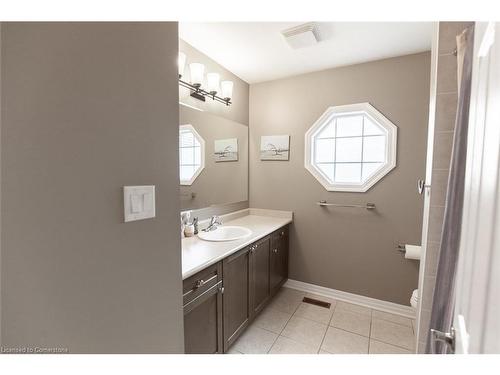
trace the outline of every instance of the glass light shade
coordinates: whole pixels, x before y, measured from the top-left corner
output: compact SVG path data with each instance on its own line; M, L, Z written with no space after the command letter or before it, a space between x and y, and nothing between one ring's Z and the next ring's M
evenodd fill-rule
M221 84L221 94L222 98L227 99L225 100L230 99L232 98L233 86L233 82L231 81L222 81Z
M217 73L208 73L207 76L207 91L208 91L212 94L216 94L219 90L220 75Z
M204 65L200 63L192 63L188 66L190 67L190 72L191 78L190 76L191 84L198 87L200 87L203 83L204 73L204 69L205 69Z
M179 78L183 76L186 62L186 56L184 53L180 52L179 51L178 58L178 70Z

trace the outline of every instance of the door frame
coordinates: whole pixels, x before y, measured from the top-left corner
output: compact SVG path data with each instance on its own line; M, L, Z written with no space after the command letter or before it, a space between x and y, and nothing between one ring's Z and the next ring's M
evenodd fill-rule
M423 289L425 270L428 230L429 226L430 203L430 199L432 179L432 166L434 146L434 137L436 109L437 85L438 56L439 28L439 22L434 22L433 25L431 51L430 85L429 106L428 132L427 139L426 166L424 192L423 190L424 200L423 217L422 226L421 245L422 249L419 267L419 278L418 282L419 302L417 305L416 318L415 352L418 353L418 344L420 341L420 326L422 309L421 296Z
M460 354L475 353L500 353L500 302L497 298L500 294L500 128L500 72L498 68L500 64L500 23L477 22L475 26L474 47L470 104L466 171L464 187L464 203L459 258L454 296L455 300L454 326L456 338L455 352Z

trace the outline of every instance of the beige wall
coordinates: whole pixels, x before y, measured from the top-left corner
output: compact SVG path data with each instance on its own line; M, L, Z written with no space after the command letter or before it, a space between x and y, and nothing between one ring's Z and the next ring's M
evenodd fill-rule
M1 258L2 346L64 347L73 353L167 353L183 351L183 327L181 285L181 262L179 228L177 57L178 38L177 23L5 23L2 32L1 187L2 191ZM128 223L123 222L123 185L156 184L157 218Z
M189 63L197 62L205 64L205 75L210 72L219 73L222 80L230 80L234 82L232 105L227 107L224 104L208 99L204 102L193 98L189 96L190 90L180 87L179 90L180 100L185 103L212 113L224 118L248 125L249 107L249 85L244 81L216 62L184 41L179 39L179 50L185 53L187 57L186 67L183 78L189 82Z
M436 97L435 124L434 136L431 191L427 248L425 259L423 290L421 292L421 317L419 331L418 353L424 353L429 327L433 296L437 270L447 188L449 170L454 132L458 93L457 78L457 62L453 52L456 47L456 36L462 32L465 28L473 24L472 22L439 22L438 61Z
M408 305L412 290L417 287L418 262L404 259L395 249L397 243L420 244L423 200L416 190L416 180L425 176L425 161L429 92L430 52L394 58L307 74L250 86L250 206L294 211L294 221L291 230L290 278L339 290ZM328 107L368 101L398 126L397 167L366 193L327 192L304 167L304 133ZM290 162L259 161L260 136L275 134L291 134ZM314 203L321 199L341 203L374 203L378 206L375 212L357 209L324 209Z
M181 186L181 210L201 208L211 206L244 201L248 201L248 125L225 119L207 112L203 112L180 105L180 125L191 124L205 141L205 167L201 173L190 186ZM238 138L238 160L229 162L214 162L214 140L226 138ZM190 193L196 193L195 198L191 197Z

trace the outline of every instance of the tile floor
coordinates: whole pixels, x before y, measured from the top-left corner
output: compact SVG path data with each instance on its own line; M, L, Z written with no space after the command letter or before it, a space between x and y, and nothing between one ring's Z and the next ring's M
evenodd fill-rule
M283 288L278 294L229 350L230 354L380 354L413 354L415 342L414 329L414 321L408 318L371 309L361 306L310 294L287 288ZM330 309L301 302L304 296L310 297L331 303Z

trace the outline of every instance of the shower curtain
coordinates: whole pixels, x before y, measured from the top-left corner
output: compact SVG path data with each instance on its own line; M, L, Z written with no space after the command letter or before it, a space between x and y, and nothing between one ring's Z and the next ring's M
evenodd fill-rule
M473 26L464 30L457 38L457 52L458 100L453 143L447 192L439 259L430 324L430 329L435 329L444 332L450 332L453 323L455 275L458 261L463 204L466 161L468 125L471 84L474 30ZM448 345L438 341L435 346L435 353L450 353ZM426 347L426 352L431 354L431 335L429 331Z

